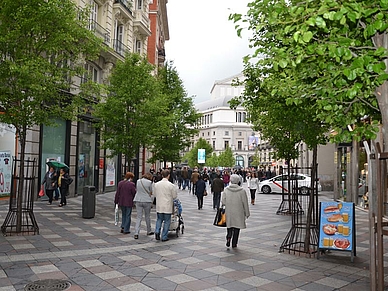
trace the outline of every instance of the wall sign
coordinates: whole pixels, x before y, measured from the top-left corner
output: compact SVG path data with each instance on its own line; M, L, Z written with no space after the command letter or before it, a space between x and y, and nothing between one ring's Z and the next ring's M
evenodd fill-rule
M11 152L9 151L0 151L0 196L8 196L10 193L11 189L11 185L12 175L11 176L12 168L12 161Z

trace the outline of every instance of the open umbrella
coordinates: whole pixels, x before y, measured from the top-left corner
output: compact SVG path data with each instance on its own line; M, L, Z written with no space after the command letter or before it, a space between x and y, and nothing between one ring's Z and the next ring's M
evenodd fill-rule
M64 168L68 170L69 168L66 164L61 162L55 161L50 161L45 163L50 167L54 167L56 169Z

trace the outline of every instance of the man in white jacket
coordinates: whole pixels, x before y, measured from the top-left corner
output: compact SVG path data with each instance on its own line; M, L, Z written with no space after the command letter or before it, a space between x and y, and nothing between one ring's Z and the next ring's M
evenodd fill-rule
M170 174L169 170L162 170L162 180L156 183L154 187L154 192L156 199L156 205L157 219L155 229L155 239L159 241L162 237L162 241L168 241L168 233L171 221L171 215L173 211L173 200L177 198L177 191L176 186L169 181ZM162 236L160 237L163 221L164 222Z

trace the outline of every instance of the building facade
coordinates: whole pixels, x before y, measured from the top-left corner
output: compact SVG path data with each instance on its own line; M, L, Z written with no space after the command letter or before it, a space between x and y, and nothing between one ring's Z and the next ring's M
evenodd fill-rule
M234 76L221 80L215 82L211 90L211 96L210 100L196 104L196 108L202 115L199 125L199 134L194 138L194 144L201 138L205 139L213 148L214 153L219 154L229 147L233 152L235 159L235 166L243 168L252 167L253 156L255 155L260 137L252 129L251 125L247 121L247 113L243 107L239 106L234 110L230 108L229 101L233 98L240 95L244 91L244 86L232 86L233 79L242 78L242 73Z
M46 162L50 160L57 160L66 163L70 168L69 174L75 179L70 189L70 195L82 194L84 187L91 185L96 187L96 191L102 192L115 190L124 168L128 169L131 165L131 161L126 161L119 157L108 158L110 151L99 149L99 134L93 125L94 121L90 108L84 108L77 122L73 122L65 120L55 120L58 126L35 126L27 133L26 157L36 159L39 168L38 175L39 183L47 170ZM127 53L138 53L147 57L148 53L153 50L157 52L156 64L160 61L159 56L160 48L164 50L164 36L169 34L159 32L164 30L159 29L158 39L163 40L148 46L148 38L158 30L158 24L155 31L151 31L151 25L150 14L154 13L163 15L163 27L167 27L166 0L74 0L80 9L90 9L89 24L88 28L101 38L106 48L96 60L86 60L85 67L88 73L83 76L77 77L74 81L77 86L87 78L99 83L107 83L109 75L117 62L122 61ZM0 153L6 152L13 156L18 156L18 145L15 139L15 131L8 125L0 124ZM73 90L67 94L78 94L77 90ZM144 163L138 160L140 166Z
M228 147L230 147L235 157L235 166L243 168L251 168L254 160L258 162L257 167L265 170L269 169L279 174L282 168L286 168L288 164L283 160L276 160L274 157L275 150L271 144L261 136L260 132L254 132L250 123L246 123L247 113L243 107L239 106L235 109L231 109L228 102L233 98L240 95L244 91L244 86L232 86L233 79L243 79L242 73L234 76L221 80L215 82L211 90L211 96L210 100L196 104L196 108L202 115L199 125L199 132L194 140L194 144L201 138L205 139L213 148L213 150L217 155L222 152ZM332 191L334 187L336 145L330 144L318 146L318 174L323 190ZM306 144L302 143L299 147L300 157L291 163L294 166L298 166L303 173L310 174L307 168L311 167L312 159L312 151L307 148Z

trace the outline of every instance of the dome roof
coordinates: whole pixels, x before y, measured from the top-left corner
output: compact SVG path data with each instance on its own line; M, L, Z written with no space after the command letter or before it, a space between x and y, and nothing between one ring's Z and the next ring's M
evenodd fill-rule
M230 108L230 106L228 102L236 96L223 96L225 97L221 97L214 99L213 99L196 104L195 105L196 109L201 112L202 111L210 110L212 109L224 107Z

